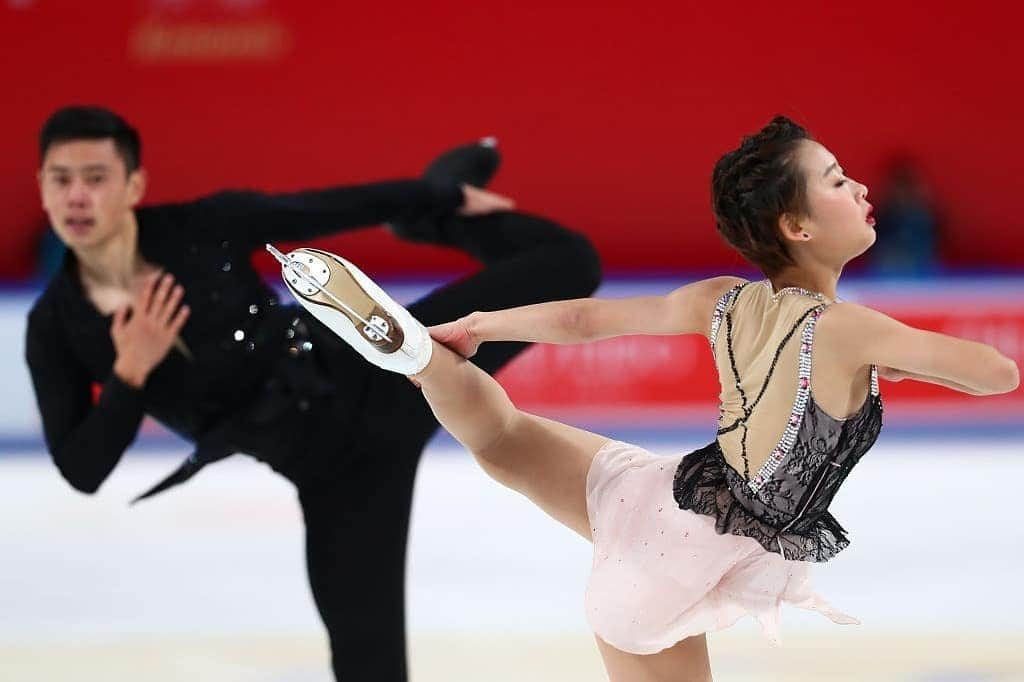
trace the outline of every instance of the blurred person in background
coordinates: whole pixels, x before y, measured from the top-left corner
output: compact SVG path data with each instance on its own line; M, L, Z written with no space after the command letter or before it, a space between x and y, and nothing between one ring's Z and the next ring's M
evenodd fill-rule
M341 304L318 316L373 364L414 380L442 425L468 449L491 477L530 498L546 513L593 543L594 555L585 610L610 678L616 682L705 682L712 677L705 635L752 615L772 643L777 643L781 603L814 610L840 624L858 622L830 605L811 588L810 565L831 559L850 544L845 530L829 511L831 500L882 430L879 378L923 381L976 396L1010 392L1020 383L1017 365L992 346L911 327L867 307L836 300L836 287L846 263L871 248L876 236L867 187L849 176L832 153L791 120L779 116L717 161L712 176L712 202L719 234L766 275L761 281L722 276L694 282L665 295L606 300L587 298L477 313L428 330L350 263L330 254L300 249L279 257L290 291L304 306L317 306L327 291ZM498 382L467 361L490 342L513 340L572 345L629 334L701 334L709 340L721 387L719 424L715 441L693 452L666 457L516 409ZM382 308L395 323L387 331L408 341L401 349L387 345L352 317L351 310ZM332 275L323 285L314 285L301 264L315 262ZM403 428L402 415L394 414L392 428Z
M870 273L887 276L925 276L935 274L940 267L940 223L933 196L917 164L907 157L899 157L891 161L879 192L880 199L876 215L878 221L877 240L868 255Z
M347 680L405 681L404 579L409 513L418 458L438 425L416 388L403 378L368 365L302 309L282 305L251 264L252 252L272 240L300 240L387 221L400 238L459 248L484 264L479 272L437 290L409 306L426 323L437 324L472 312L589 295L601 279L597 255L587 239L550 221L510 210L512 201L482 189L498 166L497 151L485 145L466 145L440 156L421 178L284 194L228 190L192 201L139 208L147 186L138 133L118 115L102 108L70 107L55 112L41 129L39 183L42 203L54 231L67 248L62 264L28 314L26 353L48 448L60 473L78 491L95 494L135 438L145 413L197 446L178 469L140 498L185 481L205 465L240 451L261 460L295 484L305 523L307 566L314 599L329 634L335 676ZM524 343L494 344L474 360L481 369L493 374L526 347Z

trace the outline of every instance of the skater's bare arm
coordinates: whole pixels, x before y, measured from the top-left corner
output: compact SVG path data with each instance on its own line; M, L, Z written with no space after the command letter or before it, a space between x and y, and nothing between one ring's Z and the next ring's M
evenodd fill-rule
M734 277L719 277L691 283L665 295L612 299L587 298L537 304L493 312L476 312L458 321L433 328L431 332L435 339L464 351L458 337L469 337L473 352L477 344L487 341L524 341L560 344L584 343L624 335L672 335L698 333L708 335L713 308L721 295L741 280Z
M826 338L848 357L864 364L873 364L893 370L895 378L906 378L941 385L963 392L978 395L1005 393L1016 389L1019 384L1019 370L1015 362L992 347L985 344L912 327L881 313L857 304L843 302L833 305L819 323L819 339Z
M886 367L879 367L879 377L888 381L897 382L907 379L926 383L930 383L973 395L987 395L987 393L981 392L956 382L929 376Z

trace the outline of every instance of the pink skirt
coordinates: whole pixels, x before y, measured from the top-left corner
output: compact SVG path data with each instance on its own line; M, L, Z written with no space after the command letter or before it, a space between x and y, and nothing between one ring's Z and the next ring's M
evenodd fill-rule
M786 560L747 537L716 533L712 517L679 509L673 497L673 476L682 456L662 457L630 444L614 441L605 445L595 456L587 478L587 502L594 547L593 567L586 591L586 611L589 624L603 641L627 653L654 654L688 637L728 627L747 615L754 617L772 644L779 644L778 623L781 602L817 611L840 624L858 624L857 620L836 610L812 591L808 563Z

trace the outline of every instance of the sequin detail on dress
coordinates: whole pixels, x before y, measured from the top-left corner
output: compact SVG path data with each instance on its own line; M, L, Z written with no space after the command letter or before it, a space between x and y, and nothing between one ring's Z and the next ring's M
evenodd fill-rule
M734 286L719 299L714 311L710 331L709 340L713 353L716 347L716 340L724 315L726 309L731 303L736 294L745 287L749 283L742 283Z
M758 472L747 484L751 491L756 493L767 480L771 478L780 463L792 449L802 422L810 390L813 338L816 323L826 306L822 305L812 311L803 329L799 354L797 393L791 413L781 439Z
M784 287L777 292L774 292L770 280L766 279L763 282L771 297L772 302L775 303L781 298L786 295L792 294L808 296L823 303L826 302L823 293L813 291L800 287L792 286L788 287Z

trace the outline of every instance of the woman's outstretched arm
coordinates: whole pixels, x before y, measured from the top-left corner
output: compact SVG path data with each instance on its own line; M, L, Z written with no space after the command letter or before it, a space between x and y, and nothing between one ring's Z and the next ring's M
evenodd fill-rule
M465 318L431 328L431 336L469 358L480 344L487 341L520 341L562 344L584 343L624 335L669 335L699 333L709 335L713 309L721 295L743 280L735 277L723 276L694 282L664 295L613 299L586 298L544 303L491 312L475 312Z
M829 314L822 317L820 331L828 334L847 356L866 364L873 364L886 368L881 375L921 381L940 385L969 394L987 395L1011 392L1019 386L1019 370L1015 362L990 345L935 332L914 328L877 311L852 303L840 303L831 307Z

